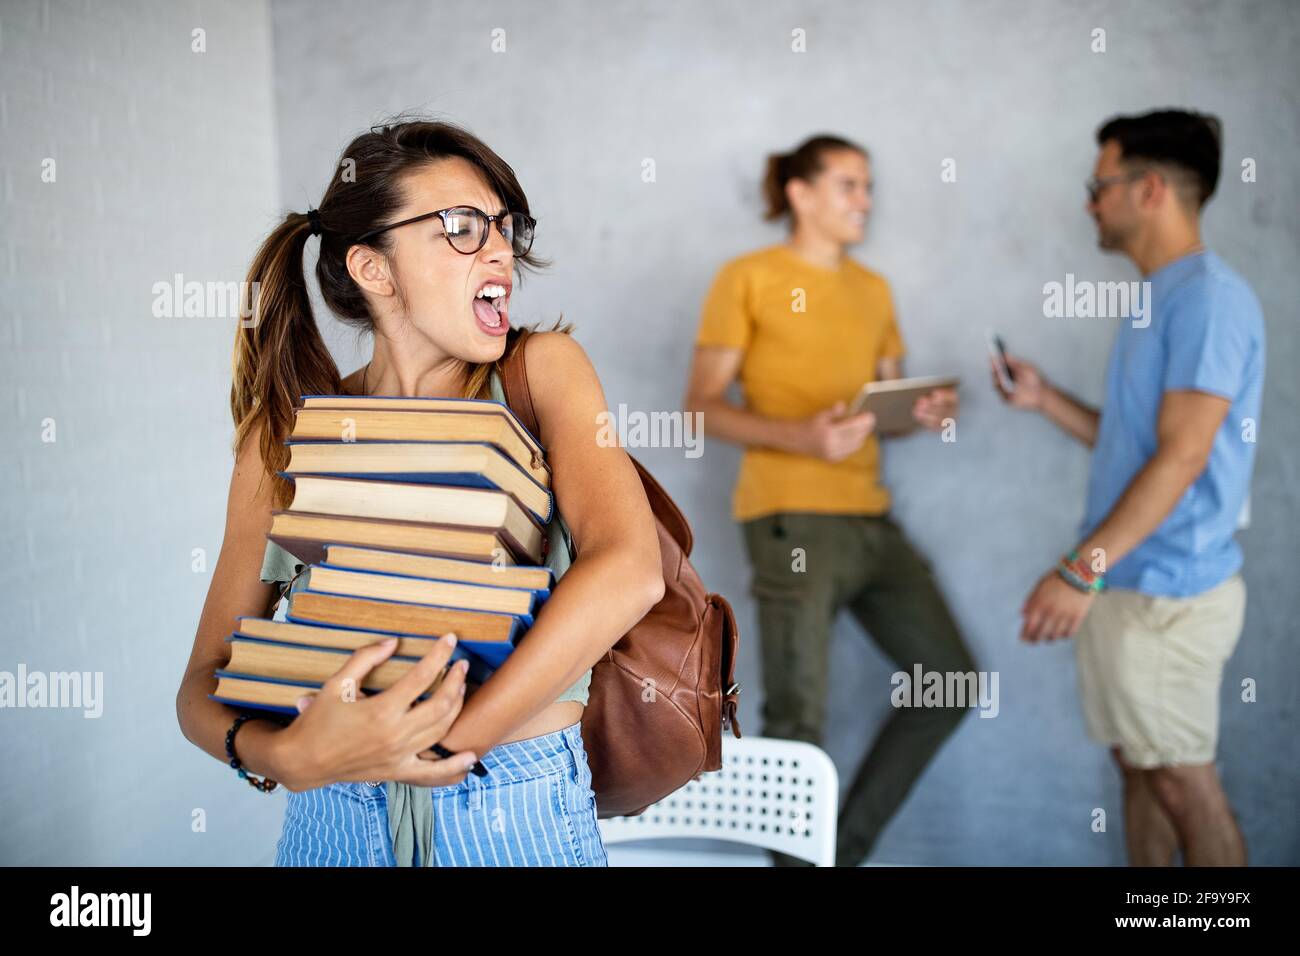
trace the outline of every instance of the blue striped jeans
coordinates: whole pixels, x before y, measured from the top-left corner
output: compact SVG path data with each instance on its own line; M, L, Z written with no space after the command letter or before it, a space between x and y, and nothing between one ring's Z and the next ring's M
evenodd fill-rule
M435 866L608 866L606 852L599 833L591 776L578 722L559 731L494 746L480 759L489 772L485 779L471 773L459 784L431 788L434 820L434 861ZM316 789L289 793L282 833L276 847L275 866L397 866L389 830L386 786L357 782L338 782Z

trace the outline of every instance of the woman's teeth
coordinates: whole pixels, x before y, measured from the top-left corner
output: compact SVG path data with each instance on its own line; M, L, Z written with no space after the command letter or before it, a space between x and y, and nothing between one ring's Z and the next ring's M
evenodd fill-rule
M480 289L476 296L478 298L485 298L489 300L491 305L499 312L505 295L505 290L503 286L497 285L488 285Z
M495 283L490 283L477 290L473 303L473 310L478 321L484 329L494 330L491 334L501 334L507 319L506 305L508 293L506 285Z

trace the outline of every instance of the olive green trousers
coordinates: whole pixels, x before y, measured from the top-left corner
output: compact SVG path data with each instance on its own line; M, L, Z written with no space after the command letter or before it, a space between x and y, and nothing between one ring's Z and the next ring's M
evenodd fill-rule
M837 613L846 607L899 669L910 673L917 663L926 671L971 672L977 670L933 578L931 566L889 516L786 512L761 517L741 523L752 569L751 592L758 606L763 676L762 736L821 743L827 702L830 636ZM855 866L867 856L884 826L898 808L929 761L965 715L967 708L947 707L901 707L893 709L852 780L839 814L836 866ZM794 858L771 850L775 865L809 865ZM892 684L886 680L862 693L890 695Z

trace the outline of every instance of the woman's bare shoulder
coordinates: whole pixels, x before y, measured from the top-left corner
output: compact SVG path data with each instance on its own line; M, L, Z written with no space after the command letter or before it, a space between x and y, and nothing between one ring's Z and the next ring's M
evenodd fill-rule
M538 421L541 442L549 448L559 436L556 430L584 441L589 440L589 432L597 427L599 413L605 409L605 399L598 375L585 350L571 335L556 331L534 333L526 342L525 358L529 387Z
M561 382L574 373L594 374L594 368L585 350L571 334L557 331L533 332L525 342L525 362L530 385L554 381Z

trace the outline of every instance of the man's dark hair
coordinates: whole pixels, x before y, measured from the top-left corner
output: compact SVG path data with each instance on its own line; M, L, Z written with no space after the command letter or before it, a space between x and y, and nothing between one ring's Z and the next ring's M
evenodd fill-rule
M1175 190L1185 198L1193 201L1198 211L1214 193L1220 173L1222 140L1221 122L1216 116L1181 110L1162 110L1134 116L1116 116L1105 122L1097 131L1097 143L1103 144L1112 139L1120 145L1122 159L1128 163L1145 161L1170 167L1175 171Z

